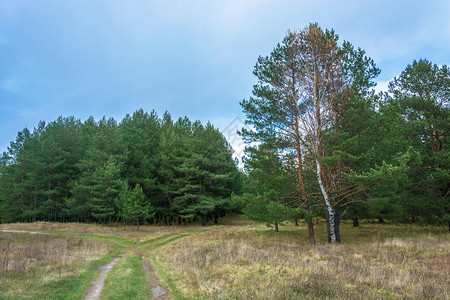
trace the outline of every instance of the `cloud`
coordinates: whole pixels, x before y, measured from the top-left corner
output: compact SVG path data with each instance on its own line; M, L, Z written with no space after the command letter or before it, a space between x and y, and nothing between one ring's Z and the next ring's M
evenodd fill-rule
M385 81L378 81L375 86L374 89L377 95L380 92L387 92L388 90L388 85L391 80L393 79Z

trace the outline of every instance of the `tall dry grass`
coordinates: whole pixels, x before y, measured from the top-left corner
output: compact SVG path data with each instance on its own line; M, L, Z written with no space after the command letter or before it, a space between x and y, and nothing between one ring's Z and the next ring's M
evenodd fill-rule
M0 232L0 274L6 275L9 274L30 274L39 270L33 267L39 266L49 268L62 270L69 265L79 263L84 263L106 253L109 250L105 244L80 238L70 237L62 237L57 235L20 233Z
M180 290L190 297L200 296L213 299L313 299L321 298L344 299L448 299L450 295L450 240L448 234L422 234L416 237L410 237L411 233L402 228L377 225L365 225L379 227L378 231L371 229L374 236L367 236L367 232L344 225L342 230L347 232L347 240L345 244L335 246L320 244L314 247L299 243L300 237L292 231L278 234L260 228L256 229L223 228L200 234L174 242L161 251L159 256L171 271L171 277L177 278ZM391 237L395 233L401 237ZM406 237L400 236L403 231Z
M21 298L39 299L44 298L51 298L56 287L60 293L68 286L75 286L79 284L69 284L78 277L90 261L97 259L110 252L109 246L103 243L78 237L47 234L36 234L5 232L0 232L0 299ZM57 284L64 281L64 284Z

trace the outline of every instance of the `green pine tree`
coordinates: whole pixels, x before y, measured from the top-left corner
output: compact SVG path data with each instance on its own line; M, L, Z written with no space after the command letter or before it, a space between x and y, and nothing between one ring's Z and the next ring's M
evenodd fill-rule
M96 170L93 175L92 197L89 201L89 206L94 218L100 221L108 220L108 225L111 226L111 219L116 213L115 200L119 194L121 185L120 174L120 166L117 160L111 157L104 165L104 166Z
M142 221L153 217L155 213L153 207L148 200L143 192L142 188L138 183L133 190L129 194L124 206L124 210L123 214L127 220L136 221L137 227L137 231L139 231L140 220ZM121 194L121 197L124 197L124 194Z

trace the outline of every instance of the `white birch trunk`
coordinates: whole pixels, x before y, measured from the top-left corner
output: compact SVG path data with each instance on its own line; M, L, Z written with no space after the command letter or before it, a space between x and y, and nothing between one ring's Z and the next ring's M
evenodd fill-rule
M316 165L317 177L318 181L325 203L328 213L330 230L331 242L333 244L337 243L336 242L335 226L335 222L334 211L329 201L329 198L326 190L321 177L321 170L319 160L320 159L316 158Z

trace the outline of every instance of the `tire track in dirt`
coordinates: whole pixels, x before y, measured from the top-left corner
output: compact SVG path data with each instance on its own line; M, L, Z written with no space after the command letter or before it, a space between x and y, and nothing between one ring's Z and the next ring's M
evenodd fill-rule
M88 291L84 299L87 300L95 300L99 299L99 298L104 286L104 282L107 274L119 260L119 257L117 257L112 260L104 264L99 267L98 268L100 272L99 276L95 278L92 282L91 288Z
M57 235L57 234L42 232L29 231L13 230L0 230L0 232L11 233L23 233L30 234L47 235Z
M179 233L175 234L164 235L149 241L151 242L148 247L144 250L139 251L142 259L142 268L146 274L147 282L150 288L151 297L155 299L166 300L173 300L167 288L161 282L152 264L143 256L143 252L154 250L164 245L164 244L172 242L175 237L175 239L185 237L185 235Z
M157 299L165 300L169 300L172 299L166 288L165 288L161 285L160 284L158 278L152 265L146 260L142 256L143 260L143 263L142 268L145 272L147 275L147 281L150 287L151 297Z
M162 246L167 243L173 242L176 239L191 235L189 234L182 233L180 234L173 234L165 235L149 240L134 248L128 250L123 254L104 264L98 268L100 272L99 276L92 281L91 287L86 294L84 300L98 300L103 289L105 279L108 273L121 258L131 254L141 256L143 260L142 268L146 275L146 279L150 287L151 297L156 299L165 300L173 300L167 288L162 285L153 266L143 255L143 253L153 250Z

